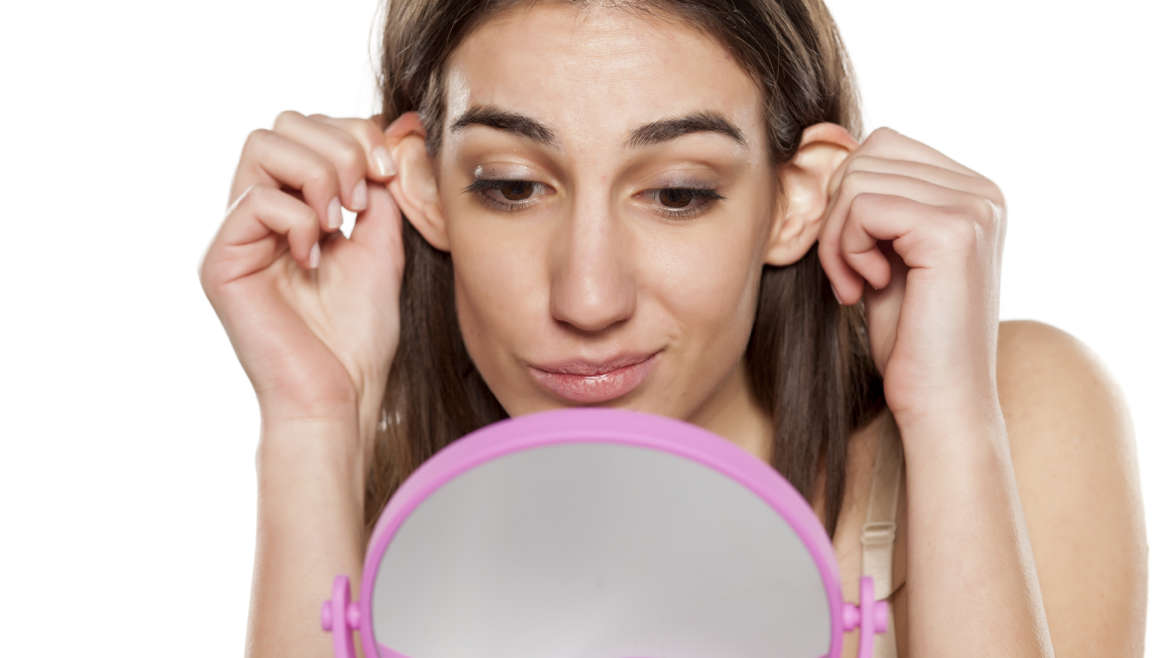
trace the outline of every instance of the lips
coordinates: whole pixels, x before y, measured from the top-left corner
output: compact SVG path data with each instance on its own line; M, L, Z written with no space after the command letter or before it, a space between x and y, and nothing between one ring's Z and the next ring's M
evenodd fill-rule
M550 373L578 375L599 375L614 371L618 369L645 361L656 353L650 352L645 353L624 353L600 362L594 362L584 359L571 359L548 364L536 364L535 368Z
M656 352L648 354L626 354L600 362L577 359L528 367L529 371L536 383L567 402L598 403L622 397L637 388L647 377L658 360Z

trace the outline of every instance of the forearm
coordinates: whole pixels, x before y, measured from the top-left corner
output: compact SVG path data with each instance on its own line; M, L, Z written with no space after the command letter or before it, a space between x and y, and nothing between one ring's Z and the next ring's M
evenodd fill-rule
M1013 470L1003 414L995 413L988 417L902 428L907 473L908 517L907 585L910 656L1050 658L1054 655L1035 564Z
M338 574L349 575L353 599L358 598L364 548L361 544L363 475L361 462L343 448L353 443L358 431L356 421L323 422L265 426L257 456L258 501L256 546L246 650L247 658L327 658L333 656L331 635L320 628L320 605L330 597L333 578ZM357 656L362 654L355 635Z

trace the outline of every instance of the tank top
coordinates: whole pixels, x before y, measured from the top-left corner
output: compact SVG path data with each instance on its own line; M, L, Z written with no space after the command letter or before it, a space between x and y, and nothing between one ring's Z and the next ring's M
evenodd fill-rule
M892 419L883 426L878 442L866 519L861 535L862 576L871 576L874 587L874 600L887 600L889 604L887 630L874 636L872 658L896 658L897 650L894 622L894 614L891 596L897 590L893 588L893 564L898 506L903 467L903 454L900 434Z

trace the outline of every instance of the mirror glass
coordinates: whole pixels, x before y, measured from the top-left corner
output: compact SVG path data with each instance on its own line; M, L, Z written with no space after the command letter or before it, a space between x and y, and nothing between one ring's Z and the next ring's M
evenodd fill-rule
M830 652L831 619L826 586L810 552L784 517L740 482L708 466L663 450L620 443L581 441L522 448L478 464L442 484L415 508L390 540L376 572L370 602L375 642L411 658L472 658L558 656L675 658L821 656Z

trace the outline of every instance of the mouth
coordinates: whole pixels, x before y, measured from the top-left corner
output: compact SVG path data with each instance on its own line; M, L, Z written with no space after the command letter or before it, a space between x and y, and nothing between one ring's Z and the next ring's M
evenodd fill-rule
M566 361L538 366L529 366L529 371L537 383L550 392L567 401L586 403L595 403L613 400L632 392L646 379L657 362L659 351L648 354L638 354L624 355L599 363L582 360Z

